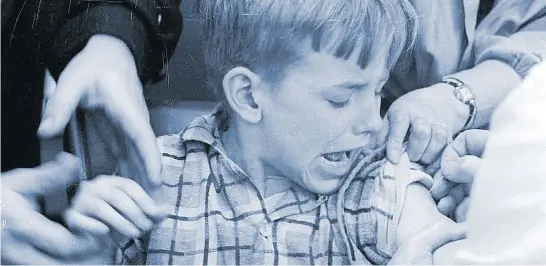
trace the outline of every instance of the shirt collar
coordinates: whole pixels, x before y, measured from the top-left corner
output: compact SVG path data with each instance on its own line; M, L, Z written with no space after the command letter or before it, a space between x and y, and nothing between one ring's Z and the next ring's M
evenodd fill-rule
M194 119L180 135L181 141L186 147L192 146L191 143L200 142L205 144L209 147L206 151L210 159L215 153L219 153L222 158L222 164L231 171L234 171L234 175L243 178L250 178L245 172L228 157L220 138L221 133L227 131L227 125L228 113L225 107L220 102L213 110L211 114L205 115ZM274 220L295 214L302 213L315 209L328 198L324 196L319 196L298 186L294 186L284 192L279 193L267 198L259 197L263 200L269 216L269 219ZM222 174L213 173L214 183L216 191L220 192L226 185Z

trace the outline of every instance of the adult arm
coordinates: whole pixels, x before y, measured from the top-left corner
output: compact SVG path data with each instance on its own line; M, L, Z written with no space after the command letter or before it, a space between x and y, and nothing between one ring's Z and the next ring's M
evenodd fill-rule
M479 23L474 36L472 51L474 55L469 62L463 62L468 69L449 75L459 79L468 85L476 96L477 115L472 128L478 128L488 124L493 110L505 97L508 92L518 86L522 79L534 65L546 59L546 2L538 1L496 1L490 13Z
M49 40L51 49L45 53L47 64L53 75L56 79L73 57L83 49L91 37L98 34L110 35L123 41L131 51L134 57L140 79L144 84L151 79L160 77L164 66L174 51L182 30L182 19L180 9L180 0L158 1L135 1L131 0L115 1L103 1L75 0L73 1L55 1L53 19L57 21L57 25L54 29Z
M488 124L492 111L511 89L517 87L530 68L546 58L546 3L538 1L496 1L491 11L476 27L476 17L472 11L472 4L464 2L465 13L460 27L450 28L465 32L456 32L449 36L463 38L462 43L469 43L467 48L463 45L446 45L454 49L461 49L462 51L443 51L437 43L446 39L435 25L429 25L436 20L424 20L418 39L419 48L414 54L417 66L424 67L425 75L416 77L418 86L429 86L406 93L395 101L390 107L381 141L387 140L387 155L390 161L397 163L405 136L409 132L409 142L408 153L412 161L430 164L436 159L451 136L462 130L469 115L468 107L454 97L452 86L439 82L442 77L454 77L466 83L476 97L477 114L470 128L479 128ZM457 19L452 9L450 13L439 15L438 22L449 23L450 15ZM426 9L423 5L431 6L425 2L420 7ZM404 82L413 84L411 79ZM426 63L433 66L422 65Z

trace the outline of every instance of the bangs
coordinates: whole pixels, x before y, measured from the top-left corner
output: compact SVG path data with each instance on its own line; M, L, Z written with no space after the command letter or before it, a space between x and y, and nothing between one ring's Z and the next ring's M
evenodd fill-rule
M258 73L263 73L265 78L272 80L281 78L288 66L298 61L303 50L304 40L311 40L311 47L315 52L326 51L338 58L347 59L358 52L358 65L364 69L373 62L386 60L388 69L392 69L404 51L408 51L414 41L416 32L415 13L410 3L406 0L202 0L202 10L204 15L205 55L205 63L208 73L209 88L221 95L221 82L225 73L235 66L243 66Z
M325 22L315 26L315 29L312 34L312 47L314 51L318 52L326 48L333 49L333 56L346 60L358 52L358 65L363 69L380 59L386 59L386 68L391 69L403 53L409 51L415 40L415 29L416 25L412 18L414 18L413 9L391 1L346 1L352 4L340 4L336 1L325 2L332 4L327 8L333 9L322 14L330 14L329 18L320 18Z

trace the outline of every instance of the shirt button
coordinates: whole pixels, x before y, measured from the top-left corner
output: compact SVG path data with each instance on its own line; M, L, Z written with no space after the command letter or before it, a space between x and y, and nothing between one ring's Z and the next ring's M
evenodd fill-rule
M260 227L260 233L263 237L268 238L270 235L271 237L271 226L267 223L262 223L262 225Z

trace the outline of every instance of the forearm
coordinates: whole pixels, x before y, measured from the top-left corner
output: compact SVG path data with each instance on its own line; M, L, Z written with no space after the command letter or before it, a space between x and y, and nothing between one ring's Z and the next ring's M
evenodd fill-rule
M472 128L478 128L489 123L492 112L498 104L512 89L516 88L527 74L531 67L546 58L546 2L540 1L527 2L523 1L497 1L493 9L476 28L471 45L473 55L468 69L451 75L461 80L467 84L476 96L477 116ZM462 61L462 65L467 64Z

